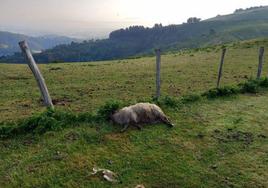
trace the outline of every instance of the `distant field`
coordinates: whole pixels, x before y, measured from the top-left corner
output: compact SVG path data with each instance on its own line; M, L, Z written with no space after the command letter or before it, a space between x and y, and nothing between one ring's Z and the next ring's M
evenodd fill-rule
M268 125L268 91L253 95L248 94L210 100L204 100L184 106L178 110L169 108L163 109L175 124L175 128L170 129L163 125L149 126L140 131L133 128L124 133L119 133L120 127L112 126L108 123L98 124L80 124L75 128L69 128L55 132L48 132L43 135L24 135L13 138L0 140L0 187L134 187L139 184L143 184L147 187L268 187ZM94 111L107 100L114 99L127 102L144 101L151 98L155 91L155 58L148 57L138 59L88 63L39 65L45 78L52 97L57 102L56 109L69 110L76 112ZM176 97L193 93L200 93L216 86L218 66L221 54L220 47L206 49L180 52L163 55L162 60L162 94ZM13 121L31 116L32 113L40 112L44 110L40 102L40 95L34 79L26 65L14 65L0 64L0 121ZM258 60L258 46L263 45L268 50L268 42L251 42L228 46L226 57L222 85L234 85L256 75ZM111 184L98 177L92 177L90 174L94 166L110 169L118 174L119 183ZM268 75L268 63L264 62L263 75ZM265 59L268 60L268 53L265 53Z

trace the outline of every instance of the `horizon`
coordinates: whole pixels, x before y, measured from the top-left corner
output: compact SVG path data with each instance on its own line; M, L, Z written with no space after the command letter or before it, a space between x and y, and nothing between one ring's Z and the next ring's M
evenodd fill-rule
M114 0L99 1L95 0L90 1L84 0L80 0L73 2L70 0L48 0L44 2L40 0L28 0L21 2L17 0L0 0L1 4L0 9L1 13L0 22L0 30L5 31L33 36L37 36L54 35L72 37L83 39L102 38L108 37L109 33L115 30L135 25L141 25L147 27L151 27L156 23L162 23L164 26L172 24L181 24L186 21L188 17L197 17L203 20L211 18L220 15L225 15L233 13L236 9L243 8L243 9L255 6L268 6L268 0L234 0L231 5L221 1L215 1L211 2L207 0L200 2L195 2L192 0L185 1L181 3L175 0L168 0L164 2L149 0L145 2L141 0L132 1ZM207 4L210 4L208 8Z

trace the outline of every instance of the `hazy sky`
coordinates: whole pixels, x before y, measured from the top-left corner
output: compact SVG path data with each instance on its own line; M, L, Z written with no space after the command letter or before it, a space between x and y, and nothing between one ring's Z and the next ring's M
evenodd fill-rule
M0 30L5 30L35 35L52 34L91 38L94 37L104 37L108 35L111 30L122 28L132 25L139 25L152 26L156 23L162 23L163 25L172 24L179 24L186 21L188 17L196 16L204 19L216 16L218 14L227 14L231 13L238 8L245 8L253 6L268 5L268 0L0 0Z

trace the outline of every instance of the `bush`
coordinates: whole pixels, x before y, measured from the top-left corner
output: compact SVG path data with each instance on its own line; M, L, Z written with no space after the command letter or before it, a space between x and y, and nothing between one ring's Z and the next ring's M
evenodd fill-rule
M239 88L238 88L234 86L235 87L226 86L224 87L219 89L219 95L222 96L228 96L232 95L237 94L240 92Z
M250 79L244 83L242 84L240 84L242 94L243 93L258 93L260 90L260 88L267 88L268 86L268 79L266 76L265 78L255 79Z
M226 96L230 96L236 94L238 94L240 91L240 89L236 87L224 86L226 87L220 88L215 88L211 89L203 94L202 95L202 96L206 96L208 98L213 98Z
M245 82L245 83L240 85L241 87L241 92L244 93L255 93L259 92L260 84L261 82L259 80L255 80L251 79Z
M111 115L115 112L121 107L121 103L117 101L113 100L106 102L105 105L101 106L97 112L97 117L104 120L109 120Z
M10 124L6 124L1 126L0 129L0 138L4 138L8 136L9 134L10 136L13 130L13 126L12 128L13 124L11 122Z
M203 94L201 95L206 97L209 98L216 98L218 95L218 89L216 88L212 88L214 89L211 89Z
M260 80L260 86L263 87L268 87L268 78L266 77Z

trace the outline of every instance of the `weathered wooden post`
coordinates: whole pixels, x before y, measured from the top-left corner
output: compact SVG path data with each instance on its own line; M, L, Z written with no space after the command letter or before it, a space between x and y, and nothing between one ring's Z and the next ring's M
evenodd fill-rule
M34 75L35 78L38 84L39 89L40 89L44 102L45 106L49 107L53 109L54 107L50 96L44 79L32 55L28 45L26 41L22 41L18 43L20 44L19 45L22 51L22 52L25 56L27 60L29 67Z
M221 81L223 67L225 55L226 53L226 48L223 48L222 50L222 54L220 64L218 76L217 84L217 88L219 88L220 84L220 79Z
M261 77L262 70L264 59L264 47L260 47L259 52L259 62L257 75L257 79L260 79Z
M160 71L161 67L161 51L160 49L156 49L155 51L156 55L156 98L159 99L160 95L161 80L160 75L161 71L160 73L161 69Z

